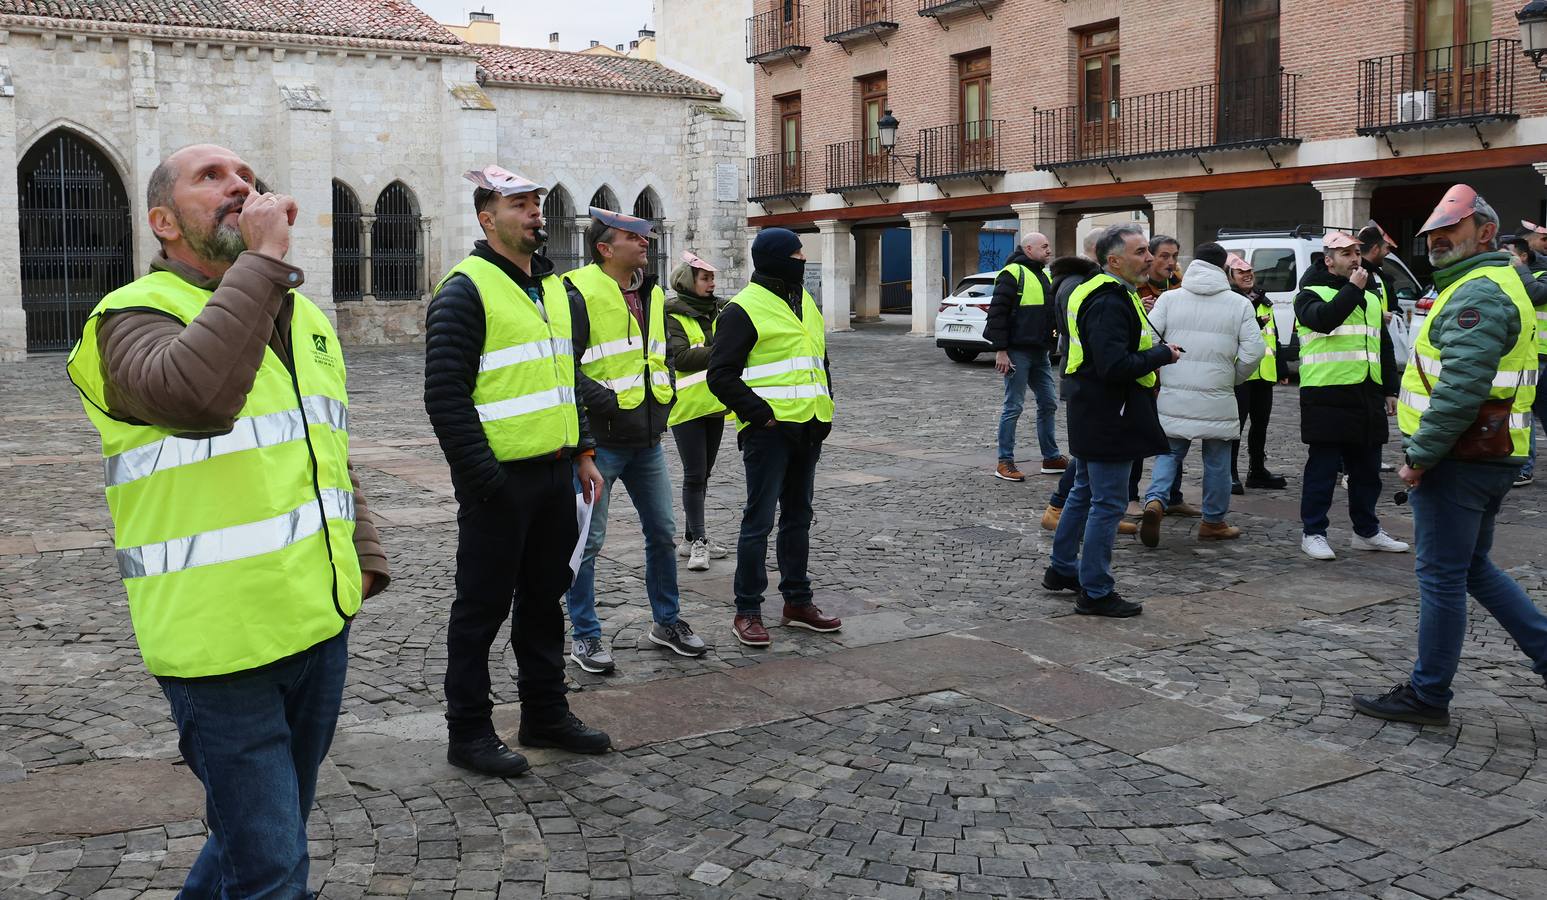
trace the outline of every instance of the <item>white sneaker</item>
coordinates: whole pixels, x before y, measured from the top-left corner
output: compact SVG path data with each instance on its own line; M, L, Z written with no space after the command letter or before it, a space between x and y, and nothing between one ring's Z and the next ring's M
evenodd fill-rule
M1341 485L1345 491L1349 489L1349 476L1345 474L1341 476L1340 481Z
M1351 543L1351 548L1360 550L1404 553L1409 551L1409 544L1395 539L1381 529L1375 535L1368 538L1355 535Z
M688 559L691 554L692 541L684 540L677 544L677 554L679 558Z
M723 559L728 557L729 551L726 547L717 543L712 540L707 540L709 556L712 559Z
M1335 560L1335 554L1324 535L1302 534L1301 549L1310 558L1318 560Z
M707 542L701 538L692 543L689 559L686 568L691 571L706 571L709 567L709 553Z

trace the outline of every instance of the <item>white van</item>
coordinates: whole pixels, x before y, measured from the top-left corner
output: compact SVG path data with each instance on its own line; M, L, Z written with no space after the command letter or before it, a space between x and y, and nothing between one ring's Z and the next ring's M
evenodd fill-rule
M1281 372L1298 369L1298 340L1295 335L1293 302L1301 279L1323 250L1322 237L1328 229L1323 226L1299 226L1293 229L1276 230L1221 229L1216 240L1227 250L1241 256L1251 264L1256 275L1256 284L1273 301ZM1382 264L1382 274L1391 285L1402 313L1388 324L1399 366L1404 365L1410 348L1410 329L1413 306L1426 289L1396 255L1392 253Z

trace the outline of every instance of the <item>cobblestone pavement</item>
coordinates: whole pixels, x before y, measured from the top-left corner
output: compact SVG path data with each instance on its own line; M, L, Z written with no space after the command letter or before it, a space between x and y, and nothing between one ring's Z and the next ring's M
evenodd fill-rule
M1420 728L1353 717L1347 695L1400 680L1412 660L1417 609L1411 557L1349 551L1347 518L1334 514L1335 563L1312 563L1297 552L1298 414L1292 388L1278 390L1271 465L1291 477L1291 490L1236 497L1231 519L1247 532L1239 543L1198 544L1195 520L1167 520L1160 549L1122 541L1115 557L1122 592L1147 604L1139 619L1089 621L1037 586L1051 542L1037 524L1053 479L1033 476L1021 486L990 478L1000 383L986 363L952 364L927 341L884 327L831 339L840 420L822 458L812 561L820 605L846 619L836 637L777 629L771 650L743 649L730 634L732 560L681 577L684 614L715 649L701 662L667 655L642 640L648 619L637 518L620 495L598 573L602 618L620 665L612 678L572 672L575 708L613 733L619 751L596 759L534 751L532 775L508 782L468 775L444 763L441 687L456 517L447 475L420 407L420 348L360 349L351 354L353 453L394 565L392 590L372 600L352 630L352 665L338 734L312 821L313 886L326 898L383 897L1219 897L1540 898L1547 893L1547 692L1500 628L1480 612L1471 625L1449 728ZM0 369L0 898L172 896L203 841L202 791L181 765L165 702L136 653L111 555L96 441L55 357ZM1547 600L1547 495L1537 486L1510 496L1494 556L1540 601ZM709 529L733 545L744 486L730 435L709 493ZM510 734L518 723L512 678L497 677L497 725ZM1411 537L1406 509L1383 503L1387 530ZM494 671L514 674L508 648L500 648ZM1021 423L1022 446L1033 451L1030 414Z

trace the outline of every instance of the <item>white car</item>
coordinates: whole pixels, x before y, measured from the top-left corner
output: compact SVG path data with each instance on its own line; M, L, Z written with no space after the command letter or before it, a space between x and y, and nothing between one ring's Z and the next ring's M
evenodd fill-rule
M998 272L977 273L963 279L952 294L943 300L939 309L935 330L937 347L943 348L951 360L964 363L973 361L979 354L991 351L990 343L983 336L989 304L993 294L995 282Z

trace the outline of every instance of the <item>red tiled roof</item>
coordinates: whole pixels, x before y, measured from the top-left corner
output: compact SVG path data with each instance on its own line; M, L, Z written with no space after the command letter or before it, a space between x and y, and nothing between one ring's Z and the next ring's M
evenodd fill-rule
M183 28L214 29L226 32L244 32L439 45L449 49L463 44L454 34L406 0L0 0L0 16Z
M718 99L721 95L712 87L653 61L510 46L473 44L470 48L479 58L481 66L492 83L529 84L712 99Z

